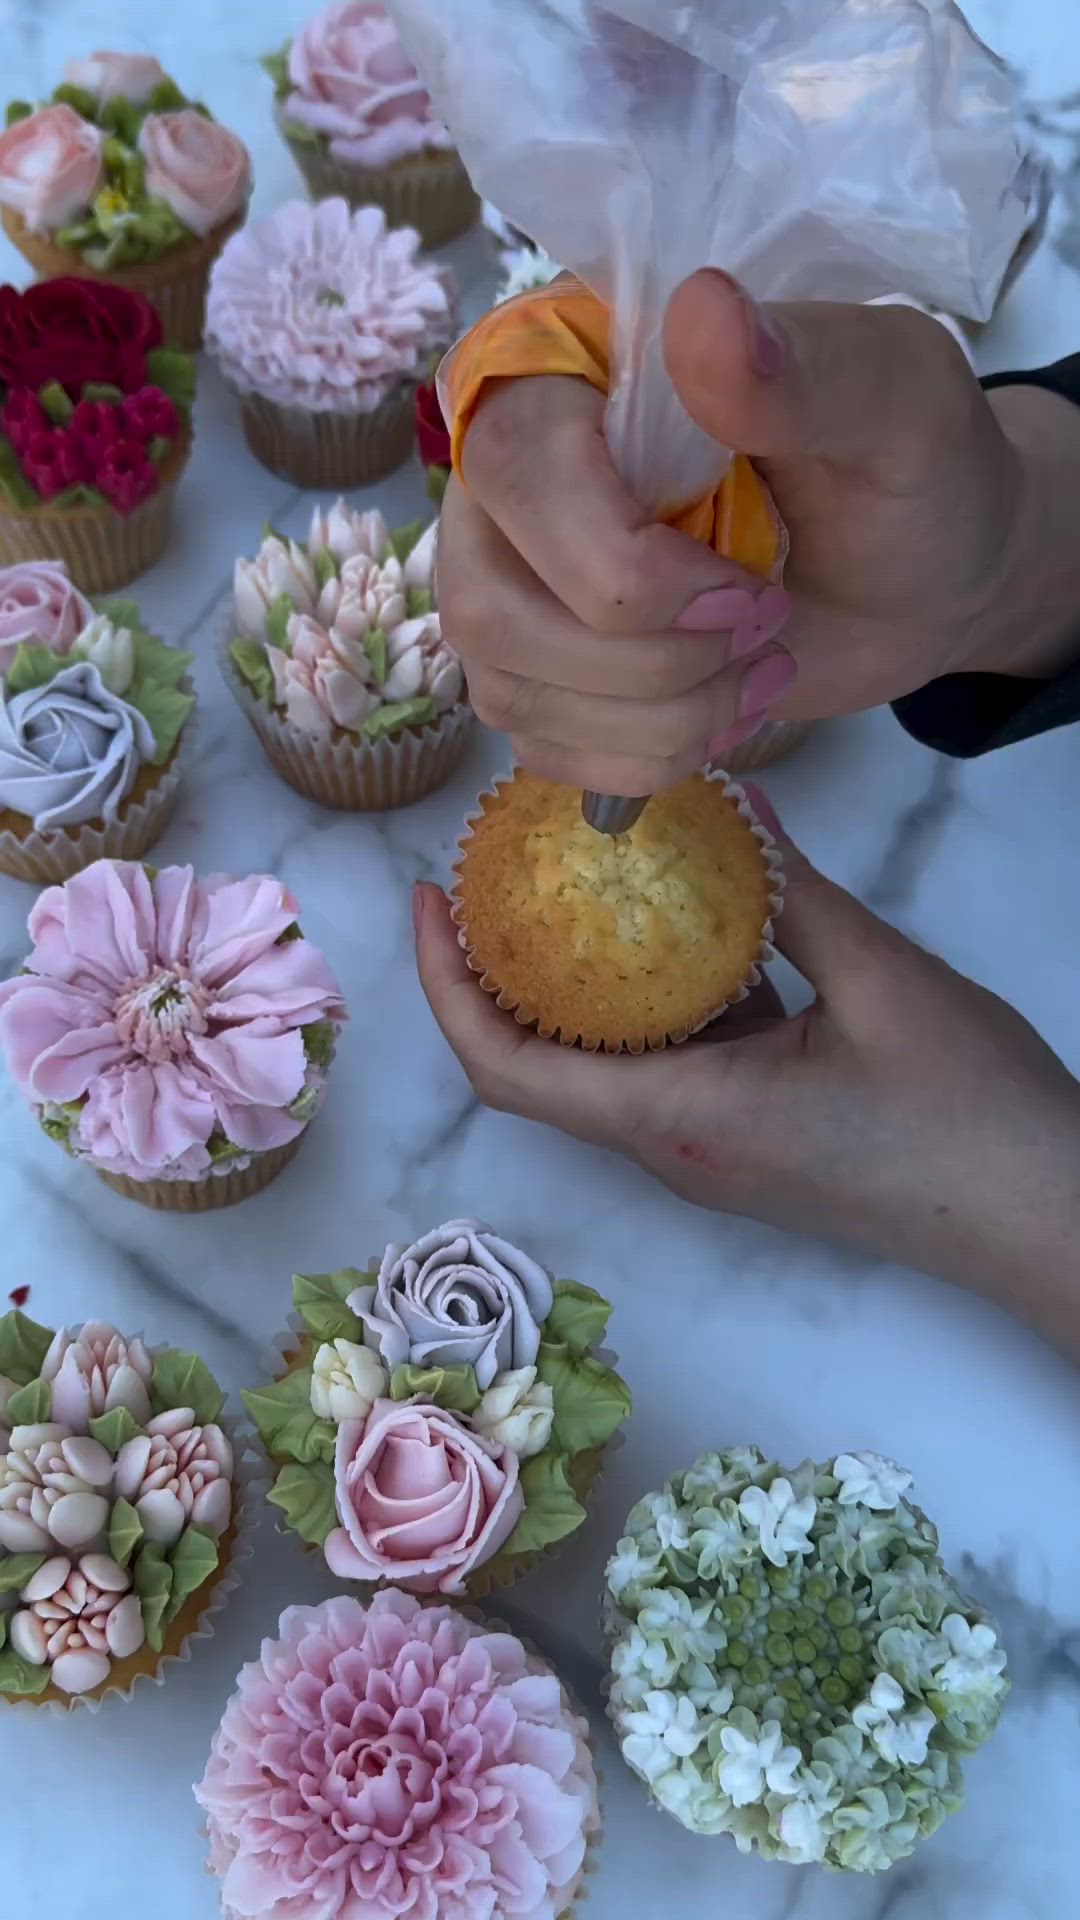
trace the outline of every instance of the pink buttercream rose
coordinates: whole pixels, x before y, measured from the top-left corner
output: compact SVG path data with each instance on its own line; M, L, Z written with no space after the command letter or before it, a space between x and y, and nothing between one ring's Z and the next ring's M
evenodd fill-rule
M98 51L84 58L69 59L65 64L63 76L65 82L92 95L102 104L121 97L136 106L144 104L159 85L168 79L165 70L154 56L128 52Z
M309 616L293 615L287 626L288 651L270 645L266 652L274 679L275 701L290 722L311 738L326 739L334 726L357 733L368 716L380 705L380 695L373 687L370 663L360 643L330 633Z
M61 561L28 561L0 568L0 677L9 671L20 644L36 645L66 655L95 614L92 605L68 577L66 566Z
M88 207L103 179L103 133L65 104L47 106L8 127L0 136L0 202L20 215L32 231L54 231Z
M230 131L191 107L174 112L148 115L139 134L139 147L146 165L146 192L165 201L180 221L201 238L226 222L244 205L251 187L251 161L245 145Z
M285 102L285 117L329 139L330 153L338 160L380 167L430 148L450 148L449 131L432 115L431 103L384 7L361 0L339 0L316 14L298 33L289 50L290 91Z
M425 1402L377 1400L366 1421L345 1421L338 1428L335 1459L336 1504L341 1527L330 1533L325 1545L326 1562L339 1577L365 1581L395 1581L418 1592L460 1593L470 1572L495 1555L510 1536L524 1507L517 1454L480 1437L462 1417Z

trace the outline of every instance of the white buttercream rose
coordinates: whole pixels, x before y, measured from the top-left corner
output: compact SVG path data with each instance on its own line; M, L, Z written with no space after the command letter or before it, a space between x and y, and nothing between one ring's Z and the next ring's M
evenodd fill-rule
M313 1362L310 1398L313 1411L318 1417L339 1423L346 1420L366 1420L375 1402L387 1393L389 1381L386 1370L375 1353L361 1345L341 1338L320 1345Z
M554 1419L554 1397L551 1387L538 1379L536 1367L529 1366L500 1374L483 1395L472 1416L473 1428L498 1445L508 1446L523 1460L543 1451L550 1437Z

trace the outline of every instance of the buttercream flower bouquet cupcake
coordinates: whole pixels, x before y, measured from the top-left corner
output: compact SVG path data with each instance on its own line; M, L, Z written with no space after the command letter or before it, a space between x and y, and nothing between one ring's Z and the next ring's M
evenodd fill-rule
M207 343L240 401L242 425L251 450L266 468L302 487L347 489L374 483L403 463L411 450L415 386L434 351L446 346L452 322L447 272L419 257L417 233L410 229L389 230L382 211L372 206L353 211L338 197L317 204L293 200L233 237L212 270L207 310Z
M362 1602L340 1595L316 1607L289 1607L255 1659L243 1668L212 1741L207 1769L194 1794L207 1819L210 1869L219 1882L223 1911L255 1919L390 1920L406 1914L441 1920L566 1920L583 1891L600 1834L598 1782L587 1721L547 1663L501 1625L389 1589Z
M83 1703L96 1708L110 1694L129 1696L139 1679L162 1680L167 1662L187 1658L193 1640L211 1635L210 1619L237 1583L237 1564L250 1551L238 1452L222 1414L224 1395L198 1355L167 1347L153 1348L101 1321L53 1331L16 1310L0 1318L0 1700L63 1708Z
M418 1593L480 1596L511 1581L585 1522L584 1501L599 1472L605 1448L631 1413L630 1391L596 1351L610 1316L610 1304L586 1285L552 1279L531 1257L476 1221L455 1219L406 1246L390 1244L377 1268L294 1278L295 1325L274 1380L242 1396L277 1471L269 1497L304 1543L323 1551L330 1570L343 1579L373 1586L391 1584Z
M62 562L32 561L0 569L0 872L31 882L61 881L102 857L139 859L152 847L172 815L192 740L194 698L187 672L194 656L167 646L143 627L136 604L112 600L96 609L72 583Z
M85 279L55 279L19 292L11 286L0 286L0 565L34 559L61 560L83 593L111 593L153 564L167 543L175 491L190 451L195 372L193 359L166 344L158 311L137 292Z
M9 1070L45 1133L71 1156L94 1170L117 1192L155 1208L196 1213L230 1204L263 1189L293 1157L320 1107L345 1012L339 988L319 951L301 934L295 898L271 876L197 878L190 867L149 868L104 859L39 897L29 915L30 951L19 974L0 985L0 1044Z
M390 225L415 227L426 247L437 247L455 238L475 222L480 204L448 131L433 113L431 102L385 8L366 0L339 0L316 13L284 48L262 62L274 82L276 121L315 199L340 195L353 206L381 206Z
M168 339L190 352L201 346L207 280L212 259L244 219L252 182L250 156L240 140L184 95L153 56L120 52L102 52L66 62L63 80L48 102L36 107L23 100L8 105L6 131L0 135L0 204L5 232L43 280L74 275L108 280L150 298L160 314Z
M379 511L356 512L340 500L329 509L315 508L306 544L288 540L269 530L254 560L238 559L222 666L226 681L279 774L303 795L329 807L366 811L409 804L443 784L460 763L472 725L461 663L442 635L434 593L435 527L420 531L420 523L392 534Z

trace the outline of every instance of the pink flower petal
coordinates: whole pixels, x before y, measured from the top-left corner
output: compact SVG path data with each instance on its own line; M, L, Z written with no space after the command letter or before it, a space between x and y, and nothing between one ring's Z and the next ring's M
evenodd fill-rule
M192 949L191 963L205 985L218 988L273 947L276 941L295 922L295 904L278 881L266 875L222 882L209 894L205 927Z
M307 940L293 940L270 950L232 976L221 988L209 1009L212 1018L226 1022L272 1018L290 1026L299 1026L323 1018L329 1013L340 1019L342 1008L340 990L322 955Z
M107 1005L71 986L26 973L0 985L0 1036L9 1069L23 1093L29 1095L35 1063L76 1029L101 1033Z
M203 1036L191 1038L190 1053L204 1070L212 1087L223 1092L232 1104L245 1103L283 1108L296 1098L304 1087L307 1063L301 1034L295 1030L280 1034L253 1034L249 1028L230 1031L217 1037Z
M134 1157L147 1167L159 1168L181 1157L189 1146L205 1143L213 1130L215 1114L209 1094L190 1076L185 1076L170 1061L155 1065L140 1063L125 1070L119 1095L124 1131Z
M304 1123L278 1108L234 1103L218 1095L215 1101L218 1122L226 1138L236 1146L250 1152L264 1152L290 1143L303 1131Z
M106 1073L124 1058L124 1049L117 1036L115 1026L110 1023L69 1031L38 1057L29 1078L29 1092L34 1098L58 1102L74 1101L82 1097L94 1080Z
M200 904L198 885L192 867L161 868L151 884L156 911L156 950L158 959L165 965L176 966L186 963L190 943Z
M85 970L103 983L119 991L128 981L143 978L151 970L154 952L154 910L150 883L141 865L102 859L67 882L64 889L64 925L69 947L78 956Z

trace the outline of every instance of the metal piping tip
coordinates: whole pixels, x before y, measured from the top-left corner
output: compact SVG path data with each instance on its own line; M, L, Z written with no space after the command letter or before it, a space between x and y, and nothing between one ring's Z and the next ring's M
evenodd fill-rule
M627 833L633 828L648 803L648 796L633 798L602 795L586 791L582 797L582 813L587 824L596 831L614 837Z

